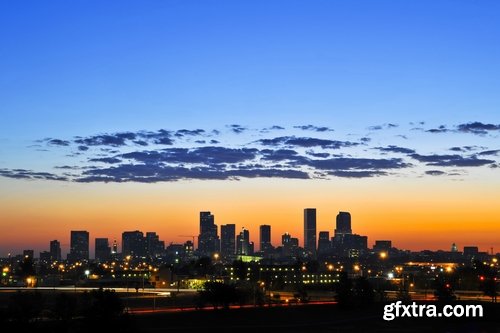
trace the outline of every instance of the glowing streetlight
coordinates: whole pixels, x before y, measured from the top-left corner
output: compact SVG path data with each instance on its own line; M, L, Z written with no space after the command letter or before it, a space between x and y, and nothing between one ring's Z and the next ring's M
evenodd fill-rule
M387 252L380 252L379 255L380 259L386 259L387 257Z

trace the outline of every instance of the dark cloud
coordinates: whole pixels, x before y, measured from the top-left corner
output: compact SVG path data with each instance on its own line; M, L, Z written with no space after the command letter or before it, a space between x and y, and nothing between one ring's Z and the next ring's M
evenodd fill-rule
M83 177L76 179L77 182L140 182L148 183L170 181L175 181L185 179L212 180L213 179L223 180L245 178L269 177L276 178L285 178L308 179L309 175L304 172L296 170L266 169L246 169L226 170L221 168L199 167L188 168L186 167L177 167L161 165L146 165L127 164L118 166L102 169L84 171Z
M447 129L445 125L441 125L437 128L433 128L428 130L426 130L426 132L433 133L444 133L452 131L448 129Z
M228 125L228 126L234 133L239 134L247 130L248 128L241 125L235 124L231 124L233 125Z
M397 153L410 154L415 153L415 150L407 148L395 146L396 145L390 145L386 147L378 147L372 148L384 152L390 152Z
M411 157L419 161L431 166L440 166L473 167L482 166L496 162L492 160L480 159L475 156L469 157L464 157L460 155L436 155L438 154L430 155L422 155L414 153L409 155Z
M144 163L179 163L202 164L238 163L254 159L258 150L254 148L246 148L238 149L219 147L200 147L191 149L183 148L169 148L156 151L156 150L137 152L133 152L120 155L119 157L127 159L132 159Z
M310 131L321 132L334 131L334 130L328 127L323 126L307 125L302 125L298 126L293 126L294 128L298 128L298 129Z
M154 132L152 131L141 131L137 133L137 137L154 144L163 145L172 145L174 142L171 137L172 137L172 132L164 129L160 129L160 130Z
M89 147L81 145L79 147L78 145L78 150L81 151L85 151L89 150Z
M97 158L89 159L90 162L100 162L110 164L116 164L122 162L122 160L114 157L105 157L101 158Z
M404 162L401 158L381 159L361 158L340 157L321 160L309 160L308 165L320 170L337 171L361 170L370 171L376 171L390 169L403 169L412 165Z
M498 156L500 152L500 150L486 150L488 151L483 151L478 153L477 155L485 156L489 155L493 155Z
M461 124L457 126L457 130L460 132L476 134L482 135L486 134L490 131L500 131L500 124L497 125L493 124L486 124L479 122L471 122L469 123Z
M195 143L201 144L205 144L207 142L204 140L196 140Z
M285 128L281 126L275 125L272 126L268 129L273 130L284 130Z
M360 145L357 143L346 141L342 141L323 139L307 137L283 136L285 137L278 137L271 139L262 139L257 141L263 145L272 146L284 145L307 148L314 147L320 147L326 149L338 149L344 147L350 147Z
M449 149L450 151L461 152L467 152L476 150L481 149L486 149L486 147L474 146L463 146L461 147L452 147Z
M341 170L337 171L334 171L327 173L338 177L349 178L364 178L387 175L387 173L383 171L345 171Z
M140 146L148 146L148 142L147 142L143 140L134 140L133 143Z
M181 137L184 136L197 136L205 134L205 130L201 129L189 130L186 129L176 130L175 136Z
M16 179L37 180L48 180L67 181L69 178L65 177L51 173L45 172L36 172L31 170L21 169L0 169L0 176Z
M306 151L306 154L314 157L321 158L326 158L330 156L330 154L325 152L316 152L312 151L308 150L310 151Z
M285 128L281 126L276 125L272 125L274 126L264 128L260 130L260 133L267 133L274 130L285 130Z
M55 146L69 146L70 144L70 142L66 140L54 139L49 139L47 142L47 144Z
M368 127L368 130L375 131L386 129L389 129L399 127L399 125L397 124L389 123L385 123L387 124L377 125L376 125Z
M221 143L217 140L212 140L214 139L210 140L210 144L218 144Z
M299 155L296 151L289 149L279 149L277 150L265 149L260 151L263 160L271 161L275 162L284 161L289 161L296 165L299 164L304 164L309 160L305 157Z
M92 146L111 146L115 147L122 146L126 145L126 138L115 134L104 134L100 135L92 136L84 138L77 138L74 142L81 145Z
M429 171L425 171L425 174L433 176L447 175L445 174L447 173L439 170L427 170Z

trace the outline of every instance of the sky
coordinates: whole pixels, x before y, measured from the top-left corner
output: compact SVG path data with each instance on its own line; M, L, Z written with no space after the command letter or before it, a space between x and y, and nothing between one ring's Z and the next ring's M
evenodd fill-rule
M250 230L250 238L258 245L258 225L271 224L273 244L279 245L282 233L289 232L303 241L303 208L314 207L318 209L318 229L333 232L337 211L351 211L354 232L368 236L369 247L378 239L392 239L394 246L408 250L449 249L454 241L459 246L478 245L482 251L500 251L500 94L500 26L497 1L180 1L102 1L0 2L0 257L26 249L47 250L50 239L60 239L64 253L69 247L69 230L88 230L92 241L97 236L120 240L123 230L156 231L165 242L183 242L198 234L199 211L212 211L217 225L232 223Z

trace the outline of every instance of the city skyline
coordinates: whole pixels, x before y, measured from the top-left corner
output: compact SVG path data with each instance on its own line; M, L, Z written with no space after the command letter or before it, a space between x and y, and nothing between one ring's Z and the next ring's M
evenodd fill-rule
M49 240L60 240L63 251L69 251L68 230L89 230L91 237L119 239L122 230L156 231L165 241L181 243L198 234L199 212L210 210L217 215L217 225L236 224L236 235L244 225L258 247L259 225L272 224L272 243L280 244L280 235L287 232L303 241L303 208L317 208L316 230L333 232L337 211L350 211L355 222L355 233L375 239L391 239L395 246L412 250L446 248L453 242L461 245L474 244L483 249L500 249L500 142L500 24L495 14L500 8L498 1L473 2L456 0L407 2L389 1L268 1L166 2L162 1L106 3L92 0L25 4L12 1L1 5L0 24L3 47L0 67L0 253L4 256L10 251L22 251L26 244L45 251Z
M146 256L145 251L150 251L160 244L163 251L169 245L181 245L191 241L198 255L211 257L215 252L222 256L243 255L253 255L254 251L265 255L267 250L284 245L283 237L292 237L299 240L298 246L304 250L306 255L312 258L316 257L316 253L320 253L322 235L334 235L335 237L327 238L328 248L334 250L337 242L344 242L345 235L357 237L367 237L368 241L365 246L376 249L378 243L390 243L400 250L411 250L394 244L389 238L371 239L370 235L360 236L353 231L350 212L339 211L332 229L316 229L314 238L318 240L313 248L304 241L307 235L311 236L313 231L308 226L311 219L316 223L316 208L304 208L303 213L303 234L292 234L287 231L277 234L272 232L272 225L265 224L258 226L259 234L251 236L249 230L242 225L240 233L235 233L237 224L215 224L215 215L210 211L199 212L200 235L177 235L187 241L177 242L170 241L153 231L144 231L139 228L132 230L123 230L119 236L111 238L97 236L93 238L88 230L70 230L69 242L61 246L61 239L50 240L49 248L35 248L28 246L21 246L22 250L13 251L8 253L9 256L34 250L35 257L45 252L55 258L67 259L71 261L94 259L100 258L98 247L100 246L101 256L108 251L108 260L111 254ZM449 246L432 250L444 251L458 251L459 246L453 241ZM217 244L207 248L207 234L213 241L217 240ZM460 245L460 248L477 247L476 243L471 242ZM478 247L480 251L488 253L496 251L493 247L485 248ZM147 256L153 256L162 251L147 252ZM412 251L431 250L427 248L419 248ZM247 247L251 244L251 254ZM266 247L262 248L264 238ZM63 251L66 246L68 251ZM253 245L259 244L258 248ZM211 226L215 226L215 231ZM270 243L266 242L270 238Z

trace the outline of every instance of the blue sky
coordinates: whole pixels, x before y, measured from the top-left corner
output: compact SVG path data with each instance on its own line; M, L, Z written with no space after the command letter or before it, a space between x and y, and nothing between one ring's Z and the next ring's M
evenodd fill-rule
M434 135L413 135L412 129L423 120L422 132L443 125L456 131L456 126L477 122L496 125L500 122L498 109L500 85L500 26L495 14L500 6L496 1L420 1L416 2L378 1L150 1L141 2L56 1L52 2L5 2L0 5L1 60L0 95L2 114L0 129L0 162L9 168L46 169L65 163L65 155L34 155L35 145L48 138L73 141L76 136L86 137L126 132L190 129L218 130L222 132L222 140L231 145L248 144L257 137L223 136L228 125L235 124L257 131L275 125L285 127L286 136L295 135L294 126L312 125L332 127L336 131L326 138L346 141L354 134L356 140L372 134L369 127L384 124L396 124L400 130L372 144L400 146L404 144L399 136L419 137L407 146L425 153L436 153L458 145L473 142L478 138L457 140L457 134L439 133L442 146L434 147L436 140ZM484 150L497 148L498 130L494 129L477 142Z
M336 126L362 127L383 122L403 122L423 120L436 124L473 121L498 122L498 93L500 86L500 27L496 15L500 6L497 1L375 1L146 1L136 2L66 1L34 2L3 2L0 6L1 61L0 96L3 119L1 127L2 138L36 139L56 134L65 136L90 134L111 131L153 129L168 127L211 127L235 123L262 127L274 123L289 125L312 123Z

